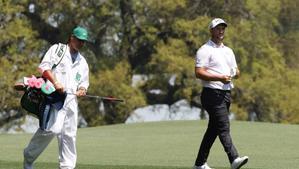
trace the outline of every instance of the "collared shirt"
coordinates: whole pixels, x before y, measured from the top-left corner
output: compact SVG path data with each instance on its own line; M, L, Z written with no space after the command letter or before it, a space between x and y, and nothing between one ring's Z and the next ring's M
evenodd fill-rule
M69 47L68 45L65 53L61 61L52 71L52 72L56 78L63 86L66 92L75 94L78 88L83 87L88 90L89 82L89 68L87 63L84 57L78 52L77 55L76 59L73 63ZM49 50L48 50L39 66L39 69L43 72L46 70L51 70L52 66L54 65L55 49L56 51L58 45L56 44L52 46L51 46ZM77 109L78 104L76 96L69 93L65 101L64 106L69 108L75 112L78 112L78 107Z
M196 54L195 68L196 67L198 68L203 67L207 68L207 71L212 74L227 75L231 75L231 70L237 68L237 65L233 51L228 47L223 44L219 45L215 44L212 40L209 40L209 41L199 48ZM226 90L230 90L234 87L232 82L225 84L220 81L208 81L202 80L203 85L204 87L208 87L214 89Z

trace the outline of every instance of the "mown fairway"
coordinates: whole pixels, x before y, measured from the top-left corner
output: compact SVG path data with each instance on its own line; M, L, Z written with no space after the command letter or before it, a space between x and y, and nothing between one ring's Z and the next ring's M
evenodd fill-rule
M77 140L78 157L77 168L80 169L191 169L193 165L200 141L207 125L207 121L202 120L198 121L179 121L147 123L124 125L125 124L90 128L79 129ZM232 121L231 127L233 140L240 154L250 156L249 163L243 168L252 169L297 169L299 165L299 125L292 125L261 123L239 122ZM32 135L30 134L24 134L10 135L2 134L0 137L0 169L18 169L22 168L22 155L23 149L28 143ZM58 168L57 157L57 142L55 138L43 154L39 157L35 166L36 169L51 169ZM218 139L217 140L211 151L208 163L213 167L217 169L229 169L229 165L228 160Z

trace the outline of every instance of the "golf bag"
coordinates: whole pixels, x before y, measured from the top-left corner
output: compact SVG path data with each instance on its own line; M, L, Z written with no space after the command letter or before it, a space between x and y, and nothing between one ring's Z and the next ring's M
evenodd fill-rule
M29 88L25 90L25 92L22 97L20 102L22 107L23 108L32 115L38 118L40 117L39 113L43 106L45 98L45 94L42 93L40 89L30 88Z
M57 92L54 92L48 95L45 94L40 91L42 90L28 88L25 92L21 99L21 106L28 112L35 117L39 119L39 127L43 130L47 128L49 120L51 110L54 109L59 110L63 107L65 99L67 95L66 93L61 94Z

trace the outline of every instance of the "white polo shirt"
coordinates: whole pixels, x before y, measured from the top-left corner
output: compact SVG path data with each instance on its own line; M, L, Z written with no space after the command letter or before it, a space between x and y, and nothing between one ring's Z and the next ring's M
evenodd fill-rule
M61 61L52 72L56 78L63 86L67 93L76 93L76 92L79 87L83 87L88 90L89 82L89 70L88 65L84 57L78 52L77 57L74 63L73 63L70 52L69 46L67 46L67 48L62 60ZM43 72L46 70L51 70L51 69L55 62L53 56L55 56L55 49L56 51L58 45L56 44L52 46L51 46L49 50L48 50L39 66L39 69ZM68 94L68 95L65 101L64 108L65 106L77 113L78 109L78 107L77 109L78 104L76 96Z
M231 69L233 69L237 68L237 65L233 51L228 47L223 44L219 45L219 46L214 43L213 41L209 40L209 41L199 48L196 54L196 60L195 67L199 68L203 67L207 68L207 71L212 74L227 75L231 75ZM220 81L206 81L202 80L202 83L204 87L208 87L213 89L230 90L234 87L232 82L225 84Z

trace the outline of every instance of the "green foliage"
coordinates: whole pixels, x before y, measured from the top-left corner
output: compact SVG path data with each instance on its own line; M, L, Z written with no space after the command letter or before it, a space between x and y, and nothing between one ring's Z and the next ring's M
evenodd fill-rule
M148 65L152 73L156 75L151 81L151 85L147 83L147 89L161 89L167 93L172 92L172 102L183 98L191 100L193 88L197 85L194 82L194 57L188 56L189 51L187 46L183 40L177 39L168 39L167 43L161 42L156 45L156 49L157 53L153 55L152 59ZM172 76L175 76L174 86L170 86L168 82Z
M0 93L1 97L0 102L0 112L7 112L11 110L19 110L19 95L13 90L13 85L16 81L24 76L27 76L36 73L36 66L39 59L38 50L40 44L40 40L36 40L36 34L31 28L28 22L25 18L21 13L24 9L24 7L14 2L16 1L0 1L1 8L0 17L1 18L0 25L1 29L0 30L1 37L0 42L0 85L1 90Z
M183 39L188 46L189 52L188 50L189 55L195 55L195 53L199 46L203 45L207 40L210 36L208 28L208 27L210 20L212 19L206 16L199 16L193 20L180 19L175 22L173 28L174 26L174 32L182 39Z
M102 124L107 124L124 122L131 112L136 108L145 105L144 95L137 89L131 87L129 64L125 61L118 63L112 70L108 70L100 71L95 74L92 74L90 78L90 88L88 92L94 95L105 96L112 96L118 98L124 99L125 103L104 102L104 112L99 112L99 103L94 100L92 102L88 102L89 104L82 102L83 106L82 111L83 115L92 126ZM90 104L94 104L93 106L89 106ZM103 115L98 117L97 115Z

